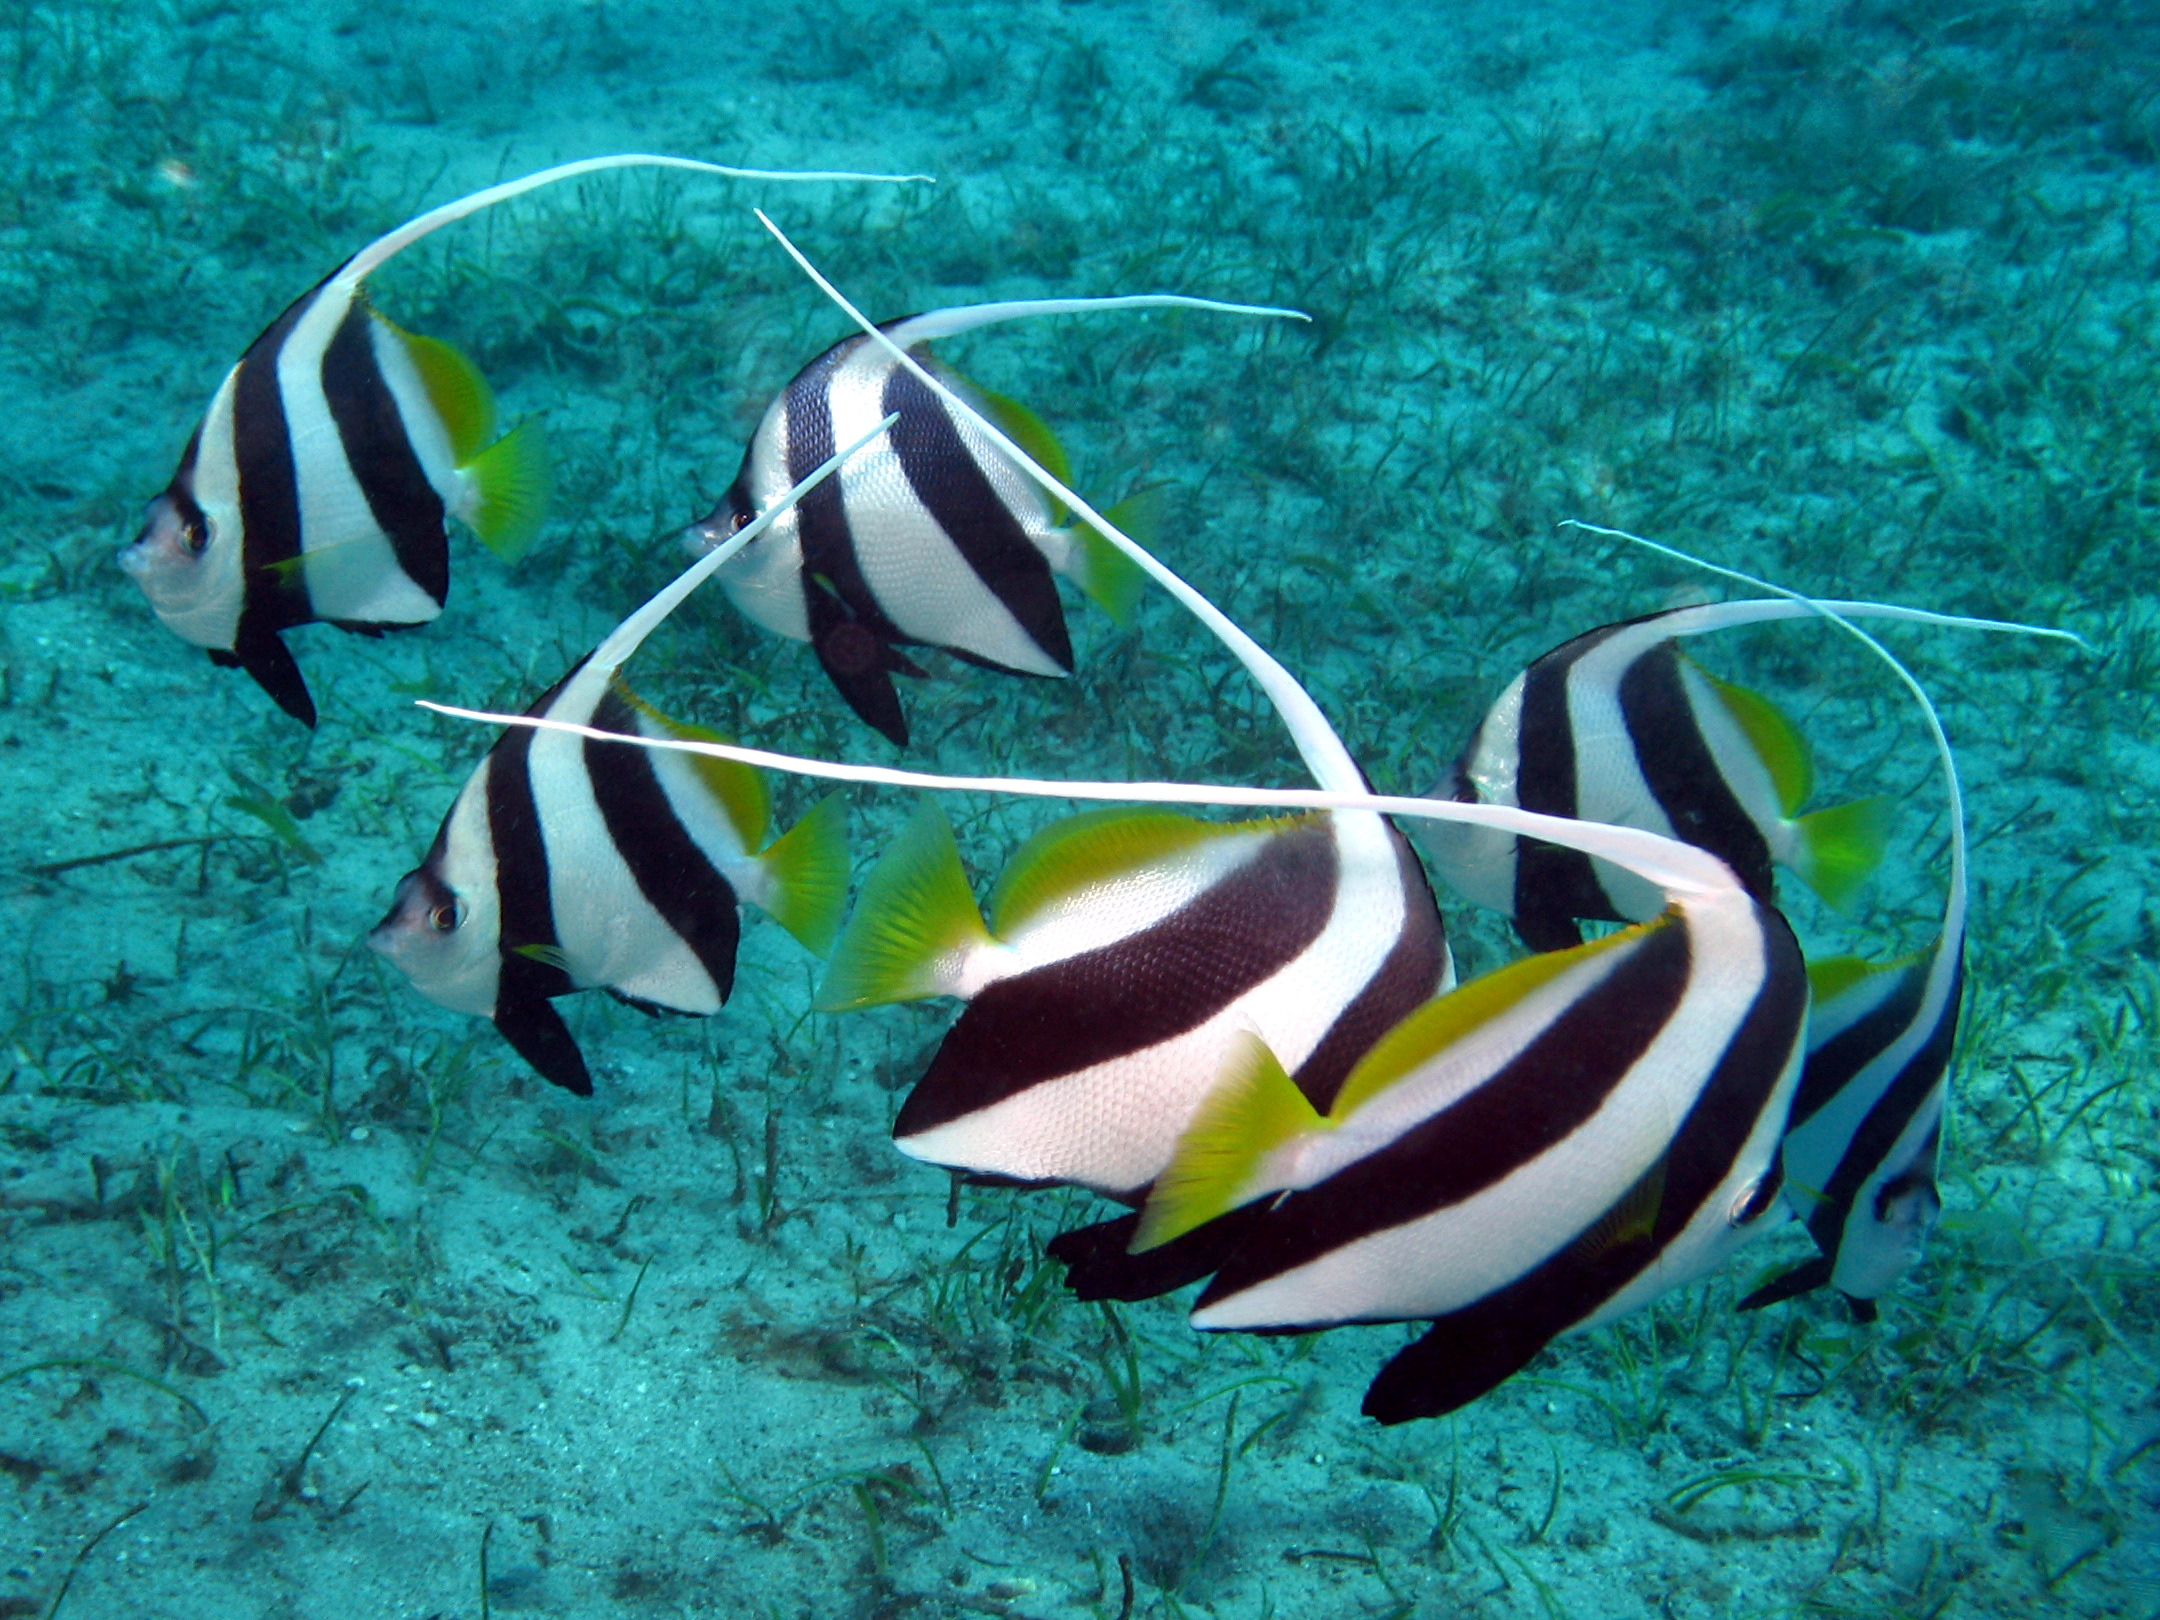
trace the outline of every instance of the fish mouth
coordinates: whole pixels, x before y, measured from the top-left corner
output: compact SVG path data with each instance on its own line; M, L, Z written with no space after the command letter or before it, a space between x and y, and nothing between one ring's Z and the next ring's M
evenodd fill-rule
M142 539L138 538L119 549L115 556L116 563L120 570L132 578L141 579L151 568L151 560Z

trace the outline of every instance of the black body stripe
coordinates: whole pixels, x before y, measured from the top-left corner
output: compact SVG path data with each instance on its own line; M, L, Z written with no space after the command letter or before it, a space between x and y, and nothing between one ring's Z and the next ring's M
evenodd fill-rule
M1823 1199L1808 1216L1807 1227L1823 1253L1835 1257L1841 1244L1845 1223L1866 1179L1880 1167L1929 1095L1944 1082L1952 1053L1963 984L1961 959L1944 1012L1922 1046L1915 1052L1858 1125L1823 1192Z
M891 674L912 672L913 666L890 651L899 631L882 613L860 570L846 516L839 479L835 476L808 493L795 507L802 558L801 588L812 645L821 666L855 714L897 746L905 747L910 737ZM829 394L832 373L865 338L836 344L794 377L784 394L785 446L788 482L799 482L836 452Z
M942 400L911 373L895 364L888 375L882 396L883 411L900 415L889 436L911 488L950 543L1042 651L1067 673L1073 669L1072 649L1053 577L1047 562L968 451ZM968 660L992 668L1004 668L971 653Z
M1485 1082L1378 1150L1307 1190L1292 1193L1276 1207L1276 1216L1226 1264L1200 1302L1206 1304L1313 1261L1365 1237L1417 1220L1477 1195L1560 1142L1590 1119L1675 1015L1689 982L1692 952L1684 920L1661 924L1631 946L1597 986L1581 997Z
M1568 704L1568 686L1575 663L1625 626L1609 626L1580 636L1533 663L1526 672L1517 731L1517 804L1523 809L1567 817L1577 816L1576 742ZM1589 856L1538 840L1515 840L1514 922L1525 944L1535 951L1562 949L1581 942L1576 918L1622 921L1596 879Z
M1428 880L1406 841L1390 822L1388 831L1397 859L1406 916L1393 947L1353 1001L1342 1011L1292 1078L1317 1111L1327 1112L1354 1066L1381 1037L1437 992L1446 956L1446 936Z
M1574 1244L1510 1284L1438 1320L1424 1336L1393 1358L1374 1379L1361 1405L1363 1413L1387 1424L1448 1413L1484 1394L1528 1363L1551 1339L1592 1314L1649 1266L1682 1231L1727 1175L1756 1125L1804 1025L1808 990L1798 947L1781 916L1761 909L1769 971L1740 1027L1675 1137L1665 1161L1663 1190L1653 1231L1647 1238L1592 1251Z
M1270 836L1251 860L1193 901L1156 924L1113 943L992 984L975 997L949 1033L894 1123L895 1136L906 1137L972 1113L1029 1087L1155 1046L1197 1027L1300 955L1324 929L1335 905L1340 870L1333 835L1325 826L1307 825Z
M676 815L645 748L585 740L583 762L608 832L644 898L695 954L725 1001L731 992L740 932L737 896L724 875L715 868ZM637 736L636 715L617 693L609 690L595 708L590 724L601 729Z
M855 620L886 640L904 639L883 613L862 574L849 531L839 478L832 478L805 496L795 508L801 542L806 592L814 591L813 576L824 578ZM836 449L829 393L832 375L856 347L869 340L858 338L836 345L799 373L784 392L787 472L790 484L802 480L833 455Z
M528 947L552 950L559 947L550 894L550 868L529 775L530 728L510 728L492 750L488 760L486 803L490 836L497 864L496 881L500 911L500 949L502 964L498 1004L565 994L577 988L564 970L527 954ZM529 712L544 713L555 695L553 689Z
M272 632L313 621L313 615L299 571L277 567L298 558L302 551L298 492L289 428L277 375L278 357L293 328L323 290L320 284L292 304L248 349L239 363L233 394L233 449L238 486L244 594L240 634Z
M1906 968L1884 999L1874 1008L1809 1053L1791 1110L1789 1130L1803 1126L1911 1026L1925 997L1929 968L1925 961Z
M389 537L401 570L440 605L448 598L449 571L444 502L426 477L392 393L382 375L374 348L376 320L357 299L344 316L323 357L322 386L348 465L365 498L377 526Z
M1731 866L1746 891L1761 904L1774 904L1770 849L1761 831L1739 803L1710 750L1684 684L1678 650L1670 639L1659 642L1627 666L1619 682L1618 702L1638 768L1678 839L1714 854Z

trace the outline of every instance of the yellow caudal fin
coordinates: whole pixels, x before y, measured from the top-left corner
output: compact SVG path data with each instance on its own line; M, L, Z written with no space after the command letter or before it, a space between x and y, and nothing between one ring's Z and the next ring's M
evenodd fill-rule
M1848 905L1882 858L1895 811L1895 801L1887 796L1877 796L1819 810L1802 817L1795 824L1793 871L1830 906L1841 909Z
M1092 526L1081 524L1073 529L1067 569L1074 582L1120 626L1127 622L1148 579L1138 563ZM1161 524L1164 485L1157 484L1140 489L1102 514L1110 523L1142 546L1151 548Z
M1052 429L1031 409L1015 399L968 381L966 386L973 391L984 414L1040 466L1068 488L1073 487L1070 459ZM1062 524L1068 515L1062 504L1045 492L1052 528Z
M840 927L850 869L847 845L845 795L837 791L823 799L757 857L768 883L760 907L815 955L823 956L831 949Z
M1793 818L1813 792L1813 763L1810 748L1789 719L1767 698L1752 690L1704 674L1764 765L1778 797L1782 816Z
M868 875L852 915L842 931L814 1003L816 1011L835 1012L953 993L952 975L967 952L990 941L964 870L949 822L935 802L926 798L897 840Z
M506 562L516 563L529 549L544 520L553 494L553 482L543 432L537 420L527 420L463 465L476 495L467 520L482 542Z
M1253 1184L1268 1154L1294 1139L1325 1127L1325 1123L1262 1039L1248 1032L1237 1037L1222 1073L1181 1136L1170 1165L1154 1183L1129 1250L1135 1254L1157 1247L1277 1188Z
M462 465L472 461L496 434L497 409L492 390L471 360L447 343L392 327L408 353L449 440L454 463Z

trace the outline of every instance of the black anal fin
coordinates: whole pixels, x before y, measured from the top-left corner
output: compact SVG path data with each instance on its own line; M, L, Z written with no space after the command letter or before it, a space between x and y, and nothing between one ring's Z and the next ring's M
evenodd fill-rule
M579 1096L593 1095L592 1079L576 1042L550 1001L540 996L498 1003L492 1020L512 1046L544 1079Z
M243 668L283 711L311 729L317 725L317 711L296 661L276 631L243 627L231 652L211 648L208 655L215 665Z
M1137 1212L1057 1235L1047 1246L1048 1255L1068 1266L1066 1284L1080 1300L1136 1301L1155 1297L1195 1283L1219 1269L1226 1258L1273 1205L1271 1200L1260 1200L1208 1222L1152 1250L1137 1254L1126 1252L1139 1221Z
M813 649L825 673L857 716L898 747L906 747L910 734L892 678L897 673L921 679L923 672L861 619L854 617L832 593L806 579L804 589Z
M1386 1425L1445 1415L1483 1396L1527 1365L1550 1340L1549 1328L1510 1320L1500 1313L1481 1309L1483 1302L1435 1322L1429 1331L1390 1360L1369 1386L1361 1406L1362 1413Z
M1822 1287L1830 1281L1833 1267L1831 1257L1820 1256L1783 1274L1751 1292L1738 1303L1738 1310L1752 1311L1796 1297Z
M1862 1325L1874 1324L1879 1318L1879 1310L1874 1300L1861 1298L1849 1295L1843 1295L1854 1323Z

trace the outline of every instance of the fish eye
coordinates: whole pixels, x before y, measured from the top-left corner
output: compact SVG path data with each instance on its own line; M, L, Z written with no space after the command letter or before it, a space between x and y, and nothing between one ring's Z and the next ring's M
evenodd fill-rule
M442 903L429 912L429 923L438 933L448 933L454 931L459 923L457 903L453 900Z
M180 537L183 545L190 555L200 555L206 547L208 539L207 525L198 517L183 518L180 528Z

